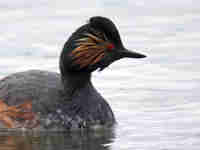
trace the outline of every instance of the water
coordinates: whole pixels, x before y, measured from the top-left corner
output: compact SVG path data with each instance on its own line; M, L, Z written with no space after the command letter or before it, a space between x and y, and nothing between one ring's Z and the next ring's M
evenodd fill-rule
M135 0L137 1L126 0L122 1L118 0L95 0L91 0L71 2L67 1L52 1L42 0L34 1L14 0L0 1L0 58L1 78L11 73L22 71L29 69L41 69L53 71L58 71L58 57L64 43L72 32L86 21L90 17L96 15L102 15L111 18L117 25L120 31L124 44L127 48L147 54L148 57L142 60L137 60L125 59L112 64L109 68L102 72L95 72L93 75L93 81L98 89L108 101L112 108L117 118L118 124L114 129L104 131L76 133L10 133L0 132L0 150L25 150L34 149L41 150L67 149L94 150L94 149L117 150L198 150L200 146L200 91L200 50L200 33L200 14L199 1L176 0L161 1L151 0Z

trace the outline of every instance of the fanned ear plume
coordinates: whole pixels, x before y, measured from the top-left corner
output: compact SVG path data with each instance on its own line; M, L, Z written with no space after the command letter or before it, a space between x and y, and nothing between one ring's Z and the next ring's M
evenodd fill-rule
M74 65L79 65L79 69L81 69L85 67L89 67L97 63L102 60L102 59L105 55L106 50L108 43L106 40L107 39L105 35L103 34L100 35L100 33L93 34L91 33L87 33L81 38L76 40L77 43L76 44L77 47L71 52L70 56L72 56L73 64Z

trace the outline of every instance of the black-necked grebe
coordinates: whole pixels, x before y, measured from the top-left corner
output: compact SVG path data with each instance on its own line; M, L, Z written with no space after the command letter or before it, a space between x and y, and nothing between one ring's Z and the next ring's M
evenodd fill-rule
M102 70L115 61L125 57L134 58L144 58L144 55L128 50L122 44L118 30L112 21L107 18L98 16L90 18L89 22L74 32L65 44L60 57L60 74L46 71L34 70L13 74L0 80L0 98L10 109L0 112L0 115L4 114L10 122L6 122L13 128L22 128L58 130L68 130L82 128L91 128L99 125L108 126L115 124L115 117L110 107L103 97L96 91L91 81L91 73L96 70ZM5 119L0 121L4 123L0 126L4 126ZM26 103L31 104L26 106ZM8 112L12 110L14 112Z

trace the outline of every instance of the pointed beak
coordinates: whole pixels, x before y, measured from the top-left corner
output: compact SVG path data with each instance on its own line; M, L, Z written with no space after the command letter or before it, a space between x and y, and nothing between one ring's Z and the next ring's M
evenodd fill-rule
M121 49L120 54L123 59L124 57L131 58L145 58L146 56L137 52L132 51L125 49L123 50L122 51Z

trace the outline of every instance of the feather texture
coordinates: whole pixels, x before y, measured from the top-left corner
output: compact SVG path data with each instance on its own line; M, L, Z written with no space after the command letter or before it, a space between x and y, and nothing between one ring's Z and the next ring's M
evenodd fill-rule
M85 67L90 67L90 66L95 64L102 60L105 55L106 51L108 47L109 41L106 41L107 39L105 35L106 34L99 34L101 33L94 34L90 33L86 33L82 38L76 40L77 43L76 44L77 47L71 52L72 59L74 63L73 65L79 65L80 69L84 68Z
M32 103L31 101L27 101L24 103L19 105L13 106L9 106L1 100L0 101L0 120L6 127L11 128L16 128L20 127L31 128L36 127L39 123L37 119L36 120L36 115L33 111L32 113Z

